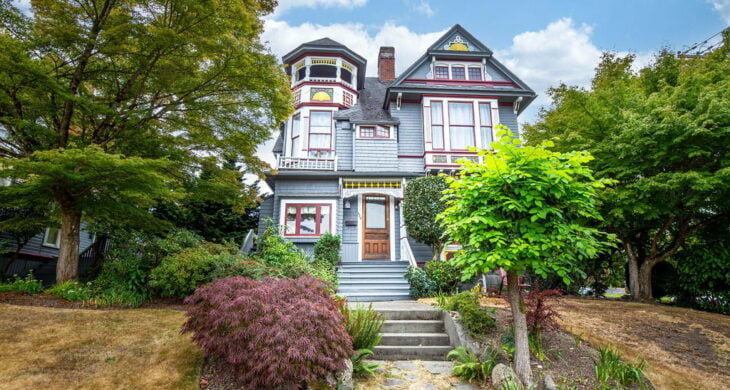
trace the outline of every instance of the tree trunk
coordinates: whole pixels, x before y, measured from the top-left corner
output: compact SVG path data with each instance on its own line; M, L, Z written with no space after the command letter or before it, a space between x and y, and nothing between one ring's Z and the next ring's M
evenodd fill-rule
M634 256L629 256L628 260L629 276L629 289L633 299L636 300L641 300L641 290L639 284L639 268L638 261Z
M637 298L640 300L647 301L653 299L652 284L651 274L653 268L654 262L647 259L643 263L639 268L637 284L638 284L639 297Z
M61 205L61 234L59 254L56 270L56 282L59 283L65 281L78 279L79 251L81 216L82 213L72 207L66 207Z
M515 368L516 375L527 389L532 385L532 375L530 363L528 336L525 311L525 306L519 290L519 276L516 271L509 271L507 274L507 286L513 321L515 345L515 352L514 356Z

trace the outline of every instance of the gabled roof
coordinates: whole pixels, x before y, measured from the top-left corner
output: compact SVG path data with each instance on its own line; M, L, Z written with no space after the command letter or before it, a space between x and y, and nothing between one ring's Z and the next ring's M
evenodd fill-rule
M390 84L382 103L383 107L387 107L390 99L390 94L396 92L407 92L422 93L438 91L444 92L469 93L492 93L503 96L522 97L524 101L520 106L520 112L526 108L538 95L523 81L493 57L493 52L485 45L468 32L461 25L456 24L438 39L434 44L429 47L425 53ZM410 78L416 70L429 61L432 56L439 57L474 59L484 59L490 65L504 74L516 87L505 88L480 86L476 87L429 85L405 85L404 81ZM451 44L463 44L456 49L452 49Z
M334 119L339 120L348 120L355 124L399 124L399 120L392 117L388 111L382 107L382 102L385 96L388 84L380 81L378 77L367 77L365 80L364 88L359 91L359 98L357 104L348 109L335 112Z
M289 64L305 53L339 54L345 57L354 63L358 68L358 80L357 87L362 89L364 82L367 62L365 58L354 52L344 45L327 37L307 42L300 45L288 53L281 57L284 64ZM290 75L291 67L286 67L286 72Z

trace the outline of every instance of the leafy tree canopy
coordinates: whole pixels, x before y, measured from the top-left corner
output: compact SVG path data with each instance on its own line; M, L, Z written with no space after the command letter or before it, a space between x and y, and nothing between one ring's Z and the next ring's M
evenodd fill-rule
M446 208L445 204L441 199L448 186L443 176L425 176L411 180L407 184L404 195L403 212L404 221L408 230L408 234L417 241L432 247L434 251L434 259L439 256L445 243L444 229L437 220L436 216Z
M661 52L652 64L636 72L632 72L633 56L620 57L609 53L605 53L589 90L562 85L549 91L554 103L552 108L542 111L538 123L525 127L528 144L536 145L546 140L553 140L557 151L587 150L596 158L589 163L597 177L617 179L618 183L602 191L604 228L615 233L621 239L623 252L629 260L630 286L635 299L651 298L651 268L674 255L694 232L729 215L730 175L730 40L727 32L723 45L704 57L680 58L668 51Z

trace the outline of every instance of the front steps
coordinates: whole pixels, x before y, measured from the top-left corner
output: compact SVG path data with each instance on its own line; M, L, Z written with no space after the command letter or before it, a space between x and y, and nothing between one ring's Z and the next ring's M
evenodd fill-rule
M402 307L393 306L385 307L376 303L374 308L385 317L386 321L381 329L382 337L380 344L374 348L372 359L379 360L446 360L446 354L453 349L448 335L445 330L441 312L428 306L412 302L404 302Z
M363 262L343 263L338 267L339 286L336 294L346 296L349 302L397 301L410 299L409 286L404 277L409 262L377 261L361 261Z

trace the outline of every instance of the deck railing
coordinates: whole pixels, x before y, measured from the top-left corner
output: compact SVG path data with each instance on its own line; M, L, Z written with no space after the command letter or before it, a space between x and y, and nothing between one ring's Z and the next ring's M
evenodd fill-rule
M279 156L277 158L277 169L315 170L326 170L337 171L337 157L329 158L299 157Z

